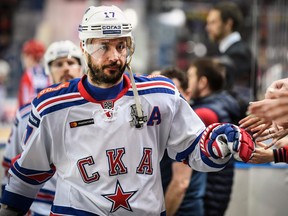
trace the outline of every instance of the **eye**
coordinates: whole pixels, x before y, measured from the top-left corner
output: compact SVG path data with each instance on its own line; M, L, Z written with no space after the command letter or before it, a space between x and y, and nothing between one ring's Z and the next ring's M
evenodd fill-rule
M119 44L117 46L117 50L120 51L124 51L122 50L126 49L126 44L124 43Z
M98 46L96 50L96 52L99 51L105 51L109 48L108 47L106 44L102 44Z
M70 60L67 61L67 62L69 66L77 64L77 62Z
M59 67L59 68L63 66L63 63L61 62L56 62L55 67Z

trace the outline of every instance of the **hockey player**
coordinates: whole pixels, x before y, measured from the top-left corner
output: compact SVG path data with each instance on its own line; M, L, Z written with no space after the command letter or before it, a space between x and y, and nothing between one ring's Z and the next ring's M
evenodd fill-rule
M66 82L71 79L79 77L83 75L82 62L82 53L80 49L74 44L71 41L68 40L64 41L58 41L51 44L48 48L44 56L45 71L48 76L50 76L53 83ZM8 143L7 143L3 161L2 164L4 167L5 173L4 177L2 181L2 192L4 188L8 181L8 170L11 166L14 157L22 152L21 139L25 131L28 120L29 114L31 110L31 104L29 103L20 108L17 112L16 117ZM56 183L56 175L45 184L40 190L33 204L30 209L32 215L49 215L51 207L54 198Z
M230 124L213 124L206 128L203 123L181 96L170 79L160 76L134 76L129 65L134 49L134 42L131 34L132 28L121 10L114 6L91 6L86 10L79 29L82 51L88 67L86 77L55 85L41 92L33 101L25 136L22 143L25 147L21 156L9 170L10 178L3 194L2 205L0 215L15 215L27 212L39 188L57 172L58 177L54 201L50 215L87 215L92 216L103 215L130 215L153 216L166 215L161 180L159 163L166 147L171 158L188 163L193 169L207 172L221 170L230 159L232 153L241 160L248 161L254 149L254 144L250 135L242 129ZM129 74L123 73L127 67Z
M23 106L28 103L30 103L33 98L44 88L45 88L51 84L49 78L46 74L43 67L42 62L43 56L45 52L46 48L44 44L40 41L32 39L25 42L22 48L21 55L22 53L22 61L24 69L19 85L18 94L18 105L19 107Z

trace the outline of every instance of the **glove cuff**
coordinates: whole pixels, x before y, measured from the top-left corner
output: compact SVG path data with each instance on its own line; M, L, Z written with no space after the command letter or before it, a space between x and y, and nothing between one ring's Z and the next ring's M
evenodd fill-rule
M227 138L225 134L224 135L223 125L219 123L215 123L208 126L203 133L200 140L200 146L202 153L204 153L207 157L211 157L215 159L223 158L227 157L231 153L228 147L227 142Z

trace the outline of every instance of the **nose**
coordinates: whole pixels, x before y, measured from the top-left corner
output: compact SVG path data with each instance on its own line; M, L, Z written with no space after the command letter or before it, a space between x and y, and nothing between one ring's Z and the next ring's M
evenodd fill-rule
M109 51L109 56L108 54L109 61L114 62L119 60L121 55L120 54L116 48L117 47L111 47Z
M68 62L63 62L61 69L63 72L68 72L70 68L70 66Z

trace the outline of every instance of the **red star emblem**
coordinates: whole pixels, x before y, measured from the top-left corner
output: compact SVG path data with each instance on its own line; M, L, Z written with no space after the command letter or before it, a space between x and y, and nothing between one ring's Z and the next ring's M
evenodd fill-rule
M110 212L112 213L122 207L123 208L129 211L133 211L132 210L128 201L137 191L124 192L118 180L117 181L116 186L115 193L111 194L102 195L103 197L112 202L112 206Z

